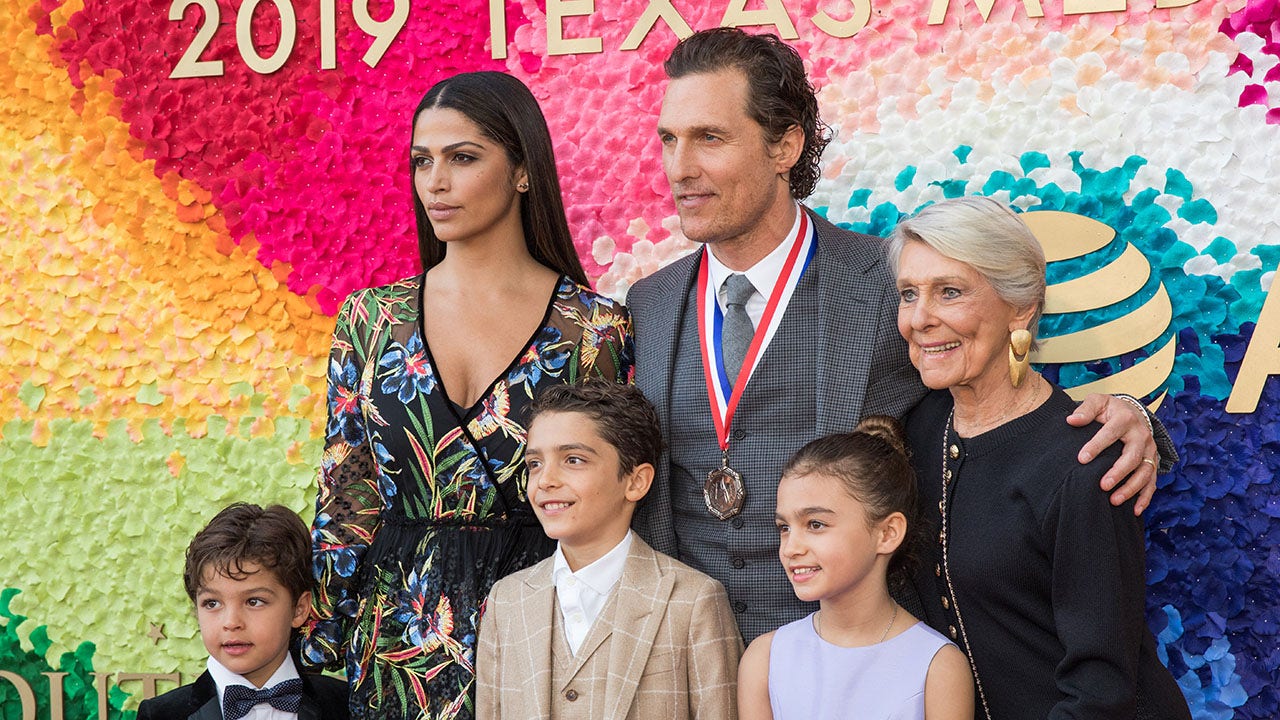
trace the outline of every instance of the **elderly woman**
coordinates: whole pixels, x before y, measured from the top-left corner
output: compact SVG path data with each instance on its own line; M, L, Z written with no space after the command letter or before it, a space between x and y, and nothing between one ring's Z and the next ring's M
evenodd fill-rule
M1160 664L1144 616L1144 541L1142 524L1128 505L1113 508L1098 481L1115 456L1115 449L1082 466L1076 454L1097 428L1065 426L1061 421L1076 405L1065 393L1027 366L1045 294L1045 259L1037 240L1012 211L989 198L965 197L934 204L896 227L889 252L896 269L900 299L898 325L924 382L933 391L906 418L932 554L915 578L929 623L955 641L968 655L975 679L979 718L1190 718L1187 706L1169 671Z

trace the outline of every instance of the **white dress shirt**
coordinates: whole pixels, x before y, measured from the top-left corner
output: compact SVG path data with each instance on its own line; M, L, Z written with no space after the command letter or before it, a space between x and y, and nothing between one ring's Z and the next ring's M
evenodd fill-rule
M612 549L599 559L575 572L571 571L558 543L553 558L553 578L568 645L575 655L578 651L608 598L621 576L632 541L632 533L629 529L623 539Z
M800 213L804 211L797 205L795 220L791 229L775 249L751 267L742 272L752 284L756 291L745 305L745 309L754 326L758 327L766 307L768 295L772 292L786 262L787 257L800 229ZM731 270L716 258L714 252L708 252L708 282L717 289L717 302L722 312L727 312L725 280L737 271ZM776 317L780 317L785 310L785 302L779 304Z
M242 676L231 671L210 656L207 665L207 669L215 683L220 707L225 717L225 709L222 705L224 690L229 685L242 685L256 690L259 689ZM279 710L268 703L260 703L253 707L243 720L297 720L298 714ZM270 688L281 682L300 677L291 656L286 655L284 661L262 688Z

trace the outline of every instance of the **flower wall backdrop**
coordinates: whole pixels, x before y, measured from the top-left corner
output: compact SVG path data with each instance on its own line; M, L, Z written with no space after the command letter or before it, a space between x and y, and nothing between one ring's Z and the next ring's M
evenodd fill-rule
M0 549L0 669L24 677L41 712L51 704L48 672L64 672L65 717L127 713L146 683L119 673L197 673L204 655L179 576L186 541L215 511L232 500L287 503L309 517L325 413L324 359L336 309L347 292L417 272L408 187L407 150L411 109L430 84L460 70L504 69L530 84L549 118L578 249L599 289L621 298L633 281L687 251L660 168L655 121L664 85L661 64L681 24L698 29L737 21L794 33L837 138L826 152L824 178L809 204L834 221L879 235L922 204L958 194L989 194L1027 210L1066 210L1110 225L1118 239L1098 252L1050 265L1051 282L1066 282L1136 246L1154 272L1132 299L1093 311L1048 315L1045 335L1068 335L1126 315L1162 291L1170 296L1172 319L1153 341L1107 358L1048 366L1049 375L1072 387L1115 374L1171 345L1173 370L1150 397L1184 453L1148 512L1149 622L1197 718L1270 718L1279 715L1280 495L1271 485L1280 461L1279 386L1266 382L1253 413L1225 411L1280 258L1280 5L1274 0L1195 1L1178 8L1107 0L997 1L987 16L961 0L770 0L734 16L742 0L700 3L600 0L590 14L560 16L561 0L359 0L335 3L0 0L0 82L11 89L0 109L0 416L0 464L7 528ZM211 77L170 77L193 44L200 62L223 63ZM0 679L0 718L22 718L22 686ZM584 52L575 44L598 37L601 52Z

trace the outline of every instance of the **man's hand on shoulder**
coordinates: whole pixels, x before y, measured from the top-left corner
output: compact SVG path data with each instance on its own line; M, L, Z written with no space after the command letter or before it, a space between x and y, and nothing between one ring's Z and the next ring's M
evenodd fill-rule
M1069 424L1078 427L1094 422L1102 423L1102 427L1080 451L1077 459L1082 465L1090 462L1104 450L1119 440L1122 444L1122 454L1101 479L1101 490L1112 491L1110 502L1118 506L1136 496L1134 512L1137 516L1147 508L1155 492L1159 455L1149 419L1134 403L1123 397L1091 393L1066 420Z

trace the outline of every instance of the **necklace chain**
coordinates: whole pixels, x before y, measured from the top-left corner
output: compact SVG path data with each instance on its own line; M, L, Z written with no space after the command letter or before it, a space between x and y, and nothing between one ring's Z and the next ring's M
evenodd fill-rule
M966 436L973 436L997 428L1014 419L1024 415L1037 405L1038 397L1041 393L1041 385L1038 381L1042 378L1037 373L1031 372L1028 377L1027 394L1013 406L1012 412L1006 409L995 422L983 424L976 424L971 428L966 426ZM952 418L954 421L955 411L953 406Z
M952 607L956 615L960 638L964 645L965 654L969 662L983 710L984 717L990 720L990 714L983 687L968 639L956 592L952 582L949 569L948 536L948 480L950 476L947 466L948 450L948 441L954 415L953 407L944 426L941 451L942 463L942 490L939 508L941 519L941 532L939 538L942 558L941 569L946 584Z
M890 620L881 637L876 644L882 643L886 639L888 634L895 622L899 607L897 603L893 601L893 609ZM821 637L821 610L814 615L815 632Z

